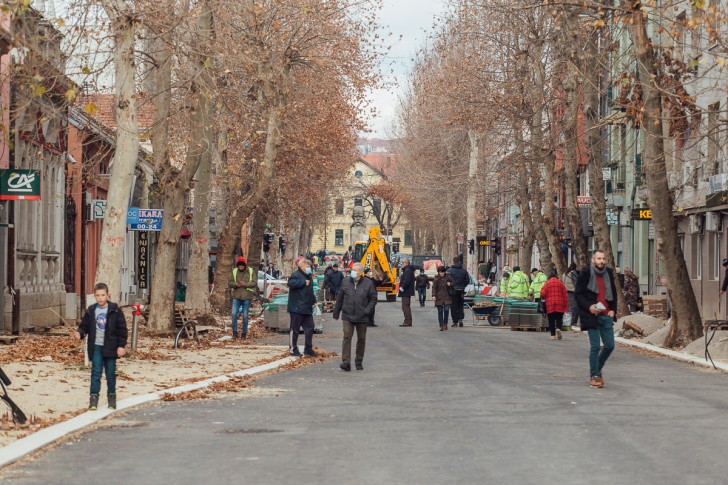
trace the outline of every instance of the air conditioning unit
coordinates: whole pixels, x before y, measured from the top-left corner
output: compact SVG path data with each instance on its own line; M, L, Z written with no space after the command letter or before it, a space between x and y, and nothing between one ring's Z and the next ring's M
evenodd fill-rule
M722 232L721 221L721 214L714 212L707 212L705 216L705 230L712 232Z
M702 215L689 215L689 234L702 234L703 230L703 222Z
M91 223L95 221L94 213L93 208L91 204L84 203L83 206L83 218L84 222L89 223Z

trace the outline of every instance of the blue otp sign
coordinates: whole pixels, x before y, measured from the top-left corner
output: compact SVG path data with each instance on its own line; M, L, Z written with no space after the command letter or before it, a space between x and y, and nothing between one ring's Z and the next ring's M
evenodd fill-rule
M142 231L161 231L164 211L160 209L149 209L129 208L127 214L127 223L130 227L131 230Z

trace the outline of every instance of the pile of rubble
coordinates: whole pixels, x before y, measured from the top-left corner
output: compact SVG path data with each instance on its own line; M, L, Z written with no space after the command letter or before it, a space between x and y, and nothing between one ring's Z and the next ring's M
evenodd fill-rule
M617 328L620 328L619 333L620 337L631 339L640 339L651 336L657 332L662 332L667 330L667 321L644 314L640 313L636 313L619 319L617 323ZM662 340L664 341L664 336Z

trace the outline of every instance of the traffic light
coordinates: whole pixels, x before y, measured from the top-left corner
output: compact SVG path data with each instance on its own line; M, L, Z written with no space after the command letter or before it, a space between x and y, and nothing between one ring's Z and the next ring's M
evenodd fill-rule
M282 256L283 255L285 254L286 245L287 243L287 239L283 237L279 237L279 250Z
M264 233L263 252L268 253L270 249L270 245L274 242L275 237L274 233L265 232L267 233Z
M392 245L392 252L396 254L397 253L399 253L399 242L393 242Z
M470 239L469 241L468 239L468 244L469 254L474 254L475 245L475 241L474 239Z
M491 240L491 247L493 248L493 252L495 256L500 256L501 254L500 238L495 238Z

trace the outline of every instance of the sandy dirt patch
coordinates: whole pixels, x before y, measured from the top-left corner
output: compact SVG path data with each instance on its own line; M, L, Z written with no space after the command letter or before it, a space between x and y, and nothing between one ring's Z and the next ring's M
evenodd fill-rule
M0 365L12 382L9 394L31 420L29 424L19 428L12 423L6 405L0 420L0 447L5 445L36 430L64 420L86 411L89 397L90 367L84 367L85 342L79 342L60 331L61 335L23 335L16 344L0 347ZM172 339L147 337L142 334L136 355L117 360L117 399L120 400L252 367L287 356L287 346L258 343L254 339L268 335L258 322L248 332L254 338L244 341L227 339L219 340L225 335L220 331L211 331L202 340L200 345L177 349L172 349ZM100 407L106 407L106 383L103 377Z

